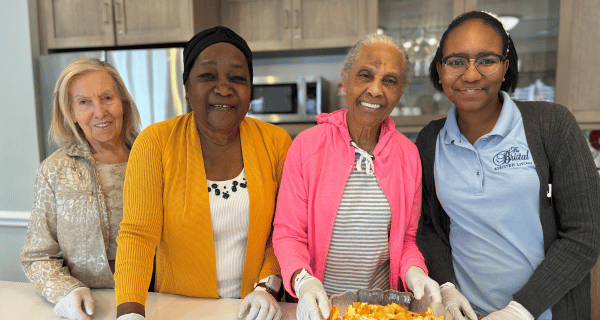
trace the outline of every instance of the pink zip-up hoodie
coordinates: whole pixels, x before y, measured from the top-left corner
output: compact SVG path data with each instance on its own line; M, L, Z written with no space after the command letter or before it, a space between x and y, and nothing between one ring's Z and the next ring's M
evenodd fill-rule
M327 114L322 114L317 117L318 125L299 134L294 140L288 152L278 195L273 235L273 246L280 265L285 287L290 294L295 295L291 288L291 278L295 271L303 268L323 282L326 262L334 224L345 185L355 164L355 149L350 143L351 139L346 120L347 109ZM379 140L373 152L374 173L389 202L392 214L389 244L390 252L390 287L397 290L400 277L406 289L405 274L411 266L420 267L427 273L423 257L418 248L415 240L421 208L421 163L417 148L408 138L396 131L393 120L389 117L382 122Z

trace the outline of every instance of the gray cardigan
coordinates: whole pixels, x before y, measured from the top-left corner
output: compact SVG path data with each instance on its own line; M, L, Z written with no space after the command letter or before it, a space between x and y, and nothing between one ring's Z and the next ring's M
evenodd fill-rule
M543 102L515 102L522 115L526 137L540 182L540 215L544 240L545 258L522 288L512 296L536 318L552 306L553 319L590 319L591 313L590 282L590 271L596 262L600 252L600 179L586 141L573 116L564 106ZM442 207L436 195L433 170L437 135L445 123L445 118L430 122L419 134L416 143L422 159L423 177L423 203L417 238L417 243L425 258L430 277L442 284L447 282L456 283L449 240L450 219ZM552 183L552 199L547 197L548 183Z

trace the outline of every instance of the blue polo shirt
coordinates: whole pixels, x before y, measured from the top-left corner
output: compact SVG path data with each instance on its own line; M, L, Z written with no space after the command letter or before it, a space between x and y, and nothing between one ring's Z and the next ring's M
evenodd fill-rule
M484 315L505 308L512 299L512 295L524 285L545 256L539 205L539 180L526 138L520 111L507 94L502 92L504 99L501 113L492 131L478 139L473 145L460 133L456 118L456 105L450 110L445 125L438 135L434 168L437 195L444 209L450 217L450 239L453 263L458 288L471 303L477 314ZM549 308L539 319L552 319Z

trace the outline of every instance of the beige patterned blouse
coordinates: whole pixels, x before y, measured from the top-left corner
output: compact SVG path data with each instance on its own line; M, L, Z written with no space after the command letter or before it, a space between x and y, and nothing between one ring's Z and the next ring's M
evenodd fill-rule
M127 162L116 164L105 164L97 162L95 164L98 171L99 180L103 195L106 200L107 211L109 224L109 241L107 255L109 261L114 261L116 257L117 245L116 240L120 227L120 223L123 217L123 188Z

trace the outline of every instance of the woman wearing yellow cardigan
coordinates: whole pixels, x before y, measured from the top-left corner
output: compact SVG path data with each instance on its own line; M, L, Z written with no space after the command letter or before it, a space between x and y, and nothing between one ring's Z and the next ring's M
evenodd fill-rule
M148 127L138 137L131 151L124 187L124 215L119 236L115 280L115 287L118 319L144 319L147 291L151 278L154 255L156 251L156 274L155 291L196 297L223 298L243 298L238 315L249 319L280 319L281 311L272 293L280 287L280 270L270 242L276 195L286 154L291 142L289 135L279 127L246 117L250 102L252 78L251 51L241 37L225 27L216 27L200 32L189 41L184 50L184 79L187 101L193 112Z

